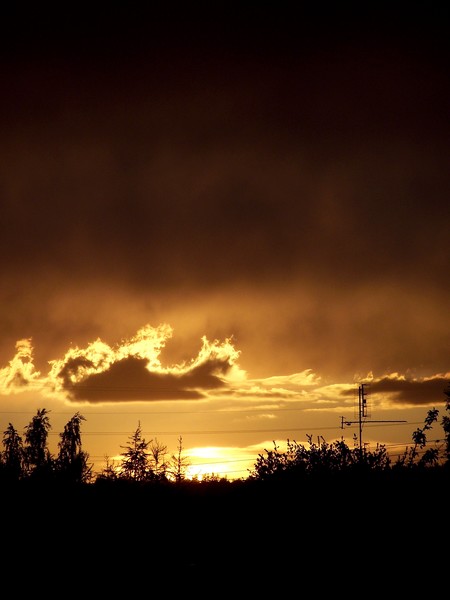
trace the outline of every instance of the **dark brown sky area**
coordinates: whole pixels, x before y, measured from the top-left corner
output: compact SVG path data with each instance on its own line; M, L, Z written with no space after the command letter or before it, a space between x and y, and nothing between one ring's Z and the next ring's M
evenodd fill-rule
M47 361L61 357L70 344L83 345L99 337L112 344L146 324L170 323L174 328L173 346L161 355L168 362L196 355L202 337L235 337L242 367L255 376L287 374L309 368L338 380L373 370L379 375L393 371L430 375L449 372L450 97L448 19L437 7L362 14L294 11L274 3L272 8L179 11L105 8L56 16L33 12L7 16L1 25L0 84L0 276L0 367L13 357L16 339L32 337L38 366L44 369Z

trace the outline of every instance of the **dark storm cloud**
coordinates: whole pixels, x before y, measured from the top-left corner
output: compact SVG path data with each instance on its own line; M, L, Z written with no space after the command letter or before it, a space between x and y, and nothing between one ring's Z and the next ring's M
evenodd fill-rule
M449 382L447 378L441 378L437 377L435 378L421 381L407 380L396 380L388 378L384 378L370 385L373 393L392 394L395 399L399 404L426 405L431 405L435 406L444 403L445 399L444 391L448 388Z
M308 278L339 277L346 279L401 275L411 281L424 278L431 282L442 273L446 256L445 225L449 209L446 200L450 184L442 136L430 144L427 125L418 128L417 139L407 140L415 122L393 134L389 123L378 123L378 132L371 131L370 112L354 133L359 139L344 143L353 123L350 112L332 118L349 124L341 134L318 127L310 136L307 131L311 120L323 121L320 107L305 115L300 97L297 105L290 97L288 81L275 92L263 90L250 101L240 80L229 85L242 87L208 92L208 78L198 93L183 89L163 107L156 106L152 93L133 90L116 107L109 86L94 90L94 98L101 94L106 107L95 110L89 102L77 116L71 97L63 113L35 119L24 131L13 130L13 140L0 144L3 205L3 219L8 225L0 242L3 255L8 258L2 267L11 279L24 273L32 278L50 275L63 279L67 276L89 280L121 280L138 287L146 287L148 281L161 289L184 282L209 287L219 282L301 276ZM443 114L441 94L423 102L431 119ZM390 108L400 113L412 102L417 110L421 101L410 90L404 103ZM252 103L265 108L262 115L250 115ZM290 132L280 120L292 116ZM393 87L390 78L379 87Z
M71 384L71 377L77 375L79 371L88 368L95 367L92 361L82 356L77 357L66 360L63 366L57 374L63 381L63 384L65 387Z
M371 395L377 394L389 398L391 403L398 405L398 407L415 405L418 406L437 406L445 403L445 396L444 392L448 389L450 382L449 378L437 376L429 379L407 379L400 377L385 377L375 381L370 382L367 389ZM354 395L354 391L344 390L341 395Z
M224 385L219 375L226 373L230 366L227 361L212 360L197 366L181 374L150 372L147 368L148 361L137 357L129 357L114 363L105 371L87 376L79 383L72 384L66 375L76 373L77 369L89 366L89 361L76 359L67 361L59 375L64 381L63 386L72 401L87 401L92 403L103 402L124 402L163 400L194 400L204 398L203 390L209 390L219 388Z
M297 6L297 12L264 8L178 13L154 12L126 17L118 8L48 21L34 11L5 30L0 42L2 85L0 100L0 216L4 226L0 237L2 330L6 357L16 338L31 335L51 349L65 336L89 338L105 314L101 297L124 293L124 298L142 298L146 307L162 294L177 293L181 304L192 288L205 295L238 285L258 293L279 288L288 297L294 281L315 297L313 314L291 312L282 326L272 325L297 344L298 331L305 331L305 367L317 368L330 348L341 358L340 346L357 347L346 339L349 327L336 325L336 296L342 292L389 290L380 301L379 312L386 314L387 305L398 318L403 296L419 294L437 300L432 308L446 306L449 293L447 272L450 175L447 165L449 130L448 34L442 18L430 12L381 15L359 15L355 23L335 8L332 13L309 15ZM448 344L443 321L440 344L428 343L441 357ZM91 295L90 303L81 298L80 290ZM236 329L240 327L238 315L231 320ZM395 345L406 343L396 335Z

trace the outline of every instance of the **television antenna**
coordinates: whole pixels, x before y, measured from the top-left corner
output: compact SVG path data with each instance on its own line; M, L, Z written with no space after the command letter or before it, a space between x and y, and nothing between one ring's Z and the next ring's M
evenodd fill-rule
M363 423L367 422L366 420L369 415L368 410L367 394L368 394L367 390L368 384L362 383L358 386L358 406L357 421L346 420L344 416L341 416L341 429L344 429L344 426L350 426L357 423L359 427L359 448L361 455L363 450L362 437L362 431ZM395 423L406 422L406 420L370 420L371 423Z

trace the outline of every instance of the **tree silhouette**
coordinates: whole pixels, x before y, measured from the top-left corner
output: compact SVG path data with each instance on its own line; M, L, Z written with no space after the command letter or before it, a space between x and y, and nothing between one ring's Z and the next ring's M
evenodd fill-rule
M167 451L167 446L161 443L155 438L155 440L151 440L149 444L150 455L149 458L149 467L155 479L159 479L161 480L166 479L166 474L168 465L165 459Z
M448 414L443 416L441 422L444 431L445 437L445 446L444 450L446 459L446 466L450 467L450 381L448 385L444 392L446 397L445 408Z
M139 421L138 427L129 438L130 445L121 447L127 450L121 454L123 458L121 462L121 477L125 479L137 481L146 481L152 473L150 473L149 460L150 455L147 451L149 444L142 436L142 429Z
M169 469L170 474L177 483L178 483L185 479L188 466L190 464L188 459L182 455L183 451L182 438L181 436L178 438L177 453L171 456L171 459Z
M20 435L10 422L3 435L3 442L4 450L1 456L2 470L7 480L18 480L23 476L24 462L24 451L22 439Z
M81 433L81 422L86 419L78 412L68 421L64 428L64 431L60 434L59 451L56 463L57 470L60 476L68 481L75 483L84 483L89 482L92 476L92 466L88 466L88 462L89 455L82 450Z
M52 458L47 446L48 440L48 435L51 428L47 409L38 409L36 414L25 428L25 441L24 452L26 468L28 475L43 475L52 470Z
M115 462L110 460L109 456L105 455L105 466L100 473L96 476L96 481L108 480L109 481L116 481L119 477L120 472L120 468Z
M439 448L428 448L419 459L419 450L423 450L427 443L427 436L426 432L432 429L433 423L437 421L439 412L438 409L433 408L429 410L424 421L424 426L415 430L412 435L414 446L406 448L404 454L397 459L396 467L400 466L410 468L428 466L436 466L439 459Z

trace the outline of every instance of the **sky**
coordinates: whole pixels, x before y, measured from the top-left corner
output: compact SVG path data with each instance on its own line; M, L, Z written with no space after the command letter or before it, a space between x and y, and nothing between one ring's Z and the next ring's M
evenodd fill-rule
M394 457L401 454L432 407L445 414L445 393L450 377L450 294L448 233L450 221L450 97L448 19L439 7L356 11L291 9L289 4L257 6L216 3L214 11L198 4L195 9L106 7L47 15L41 8L11 9L2 22L0 49L1 94L0 99L0 275L0 432L12 423L21 433L39 408L49 410L52 449L70 416L83 414L82 443L98 473L109 459L117 461L138 425L147 441L156 440L175 454L180 438L193 476L211 472L232 478L246 476L259 454L279 443L345 439L352 446L358 433L358 387L365 382L368 404L362 440L369 449L383 443ZM436 423L428 439L442 440L442 428Z

